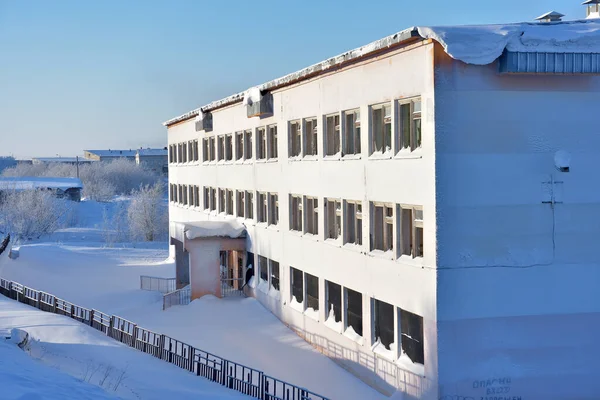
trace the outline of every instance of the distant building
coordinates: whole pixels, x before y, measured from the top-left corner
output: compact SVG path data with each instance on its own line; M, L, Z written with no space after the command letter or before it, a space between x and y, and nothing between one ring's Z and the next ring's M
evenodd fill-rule
M17 165L17 161L12 157L0 157L0 173L5 170L5 169L14 167Z
M136 162L136 164L143 166L148 169L158 172L167 173L168 171L168 152L166 148L156 149L146 148L148 149L126 150L84 150L84 157L88 160L102 161L102 162L115 160L124 158Z
M77 163L82 164L89 164L95 161L94 160L88 159L81 157L50 157L46 158L42 157L36 157L31 159L32 165L45 164L57 164L55 163L63 164L67 164L76 165Z
M33 190L45 190L52 191L58 198L66 198L73 201L80 201L83 187L82 181L77 178L65 178L43 177L4 177L0 179L0 198L3 192Z

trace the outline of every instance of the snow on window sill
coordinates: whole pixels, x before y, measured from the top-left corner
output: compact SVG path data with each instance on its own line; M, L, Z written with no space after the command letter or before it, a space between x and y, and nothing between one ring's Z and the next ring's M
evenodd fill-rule
M412 256L408 255L401 255L397 260L397 262L404 264L413 266L422 267L423 265L423 259L422 257L418 257L414 258Z
M259 278L259 280L257 290L265 294L268 294L269 290L269 283L261 278Z
M234 164L239 165L240 165L244 164L244 160L242 159L238 159L234 161Z
M257 285L257 280L255 276L252 276L249 281L247 285L253 289L255 289Z
M420 159L423 157L422 152L422 148L418 148L414 150L408 149L403 149L398 152L395 156L394 158L397 159Z
M340 239L326 238L323 242L327 244L336 247L342 247L342 245Z
M288 161L291 161L295 162L300 161L302 160L301 156L297 155L293 156L289 156L288 158Z
M303 235L302 231L294 230L295 229L290 229L289 233L290 233L295 236L301 237Z
M374 160L383 160L390 159L392 158L392 154L391 150L387 150L386 152L377 151L372 153L369 157L369 159Z
M330 155L325 155L323 158L324 161L340 161L341 159L341 153L336 153L338 154Z
M337 322L336 323L335 318L330 311L330 316L325 320L324 325L328 327L334 331L341 334L343 333L343 324L341 320Z
M318 234L314 234L306 232L304 233L304 237L310 240L317 242L319 241L319 237Z
M378 339L371 348L374 354L393 362L397 360L396 351L396 347L395 343L390 344L390 349L387 349Z
M345 154L347 155L343 155L341 158L342 161L353 160L358 160L362 159L362 155L360 154Z
M293 296L289 304L290 308L291 308L301 313L304 313L304 304L297 301L295 296Z
M364 338L357 333L355 331L352 327L353 326L348 326L342 335L349 339L359 344L359 345L363 345L364 343Z
M400 357L396 362L396 365L405 370L417 375L425 377L425 369L423 364L419 364L415 363L403 352Z
M278 158L269 158L265 161L268 163L276 163L278 162Z
M270 290L269 288L268 296L277 300L278 300L281 298L281 294L280 290L276 289L271 285Z
M278 232L279 230L279 226L276 224L269 224L267 227L267 229L272 230Z
M308 308L304 311L304 315L318 322L319 320L319 314L318 310L314 310L313 308Z
M310 155L306 155L301 159L304 161L318 161L318 154L312 155L312 154Z
M248 158L250 159L245 159L243 162L243 164L253 164L254 160L253 158Z
M260 158L262 159L258 159L257 158L256 163L266 163L268 160L264 158Z
M261 228L266 229L268 226L266 222L259 221L256 223L256 227L257 227Z
M370 255L377 258L381 258L393 260L394 256L394 251L392 250L383 251L381 250L372 250L369 252L369 256Z
M363 246L355 243L345 243L342 247L347 250L354 251L354 252L363 253Z

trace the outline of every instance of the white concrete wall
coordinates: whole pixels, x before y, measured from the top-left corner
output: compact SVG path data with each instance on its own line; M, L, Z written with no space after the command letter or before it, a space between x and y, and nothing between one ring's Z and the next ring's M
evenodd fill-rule
M597 121L597 108L600 103L600 76L514 76L500 75L495 64L484 67L472 66L450 60L438 46L436 53L435 93L437 202L439 379L441 399L597 399L600 393L600 342L597 338L600 326L600 254L597 249L600 232L600 189L596 178L600 165L600 134ZM572 153L571 172L561 173L554 167L554 154L558 149ZM541 203L550 198L544 182L556 181L556 206Z
M433 113L433 44L427 44L408 50L395 52L357 64L340 71L273 92L275 115L267 119L247 118L245 108L239 104L213 112L213 133L195 132L193 120L169 127L169 145L198 138L202 149L202 136L223 134L278 123L278 160L273 162L225 163L170 165L169 173L170 182L220 188L274 192L279 194L280 221L278 227L267 227L245 220L249 232L248 251L280 262L281 300L275 301L257 293L258 298L287 324L306 333L306 337L363 379L388 392L397 387L416 398L437 399L436 260L436 248ZM420 95L423 102L423 149L418 157L373 160L368 158L368 105ZM424 206L424 259L394 260L369 254L369 200ZM371 298L376 298L424 317L425 366L401 364L394 360L374 355L371 349ZM345 337L324 325L325 279L363 293L364 342L358 343ZM322 115L357 108L361 109L362 158L351 160L324 160ZM359 251L324 242L324 212L323 201L325 197L363 201L363 248ZM287 121L305 117L319 117L319 158L313 161L288 161ZM289 266L319 277L321 308L318 322L289 307L290 295ZM308 237L289 230L289 212L288 197L290 193L319 197L319 238ZM225 217L206 213L202 210L170 204L170 220L175 221L218 219Z

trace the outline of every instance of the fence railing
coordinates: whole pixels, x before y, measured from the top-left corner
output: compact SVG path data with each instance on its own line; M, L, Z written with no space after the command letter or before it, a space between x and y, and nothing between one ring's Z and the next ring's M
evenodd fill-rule
M170 363L190 372L226 387L257 399L266 400L330 400L325 397L268 375L260 371L226 359L184 343L168 336L145 329L132 322L118 316L105 314L97 310L84 308L50 294L27 287L21 284L0 278L0 294L44 311L66 316L85 324L126 345ZM189 303L189 287L180 290L187 290Z
M176 278L165 278L149 276L142 275L140 278L140 290L157 291L163 293L168 293L172 292L176 290Z
M242 289L244 285L244 278L221 278L221 293L223 297L236 296L244 297L245 295Z
M185 287L163 295L163 310L167 310L166 309L176 305L186 305L190 303L191 295L191 290L189 285Z

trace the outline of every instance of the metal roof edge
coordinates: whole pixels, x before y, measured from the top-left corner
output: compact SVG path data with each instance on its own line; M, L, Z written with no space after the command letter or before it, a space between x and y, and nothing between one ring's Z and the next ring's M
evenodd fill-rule
M331 68L360 58L401 43L413 38L421 37L418 32L417 28L413 26L409 28L375 41L363 46L343 53L284 76L259 85L258 88L262 91L266 91L291 84L304 79ZM199 115L200 111L205 112L229 105L243 100L245 91L232 95L200 107L174 118L168 120L163 123L164 126L169 126L194 117Z

